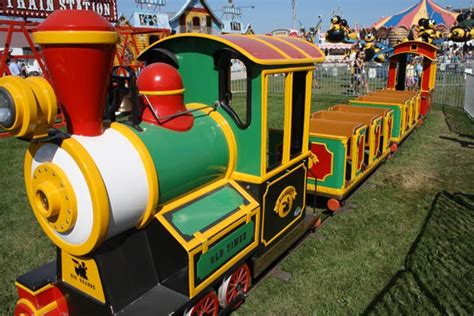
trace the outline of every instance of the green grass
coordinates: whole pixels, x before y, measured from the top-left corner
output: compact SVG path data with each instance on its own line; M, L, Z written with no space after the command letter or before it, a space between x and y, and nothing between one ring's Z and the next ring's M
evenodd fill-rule
M0 159L1 163L0 172L0 259L0 315L12 315L15 302L17 298L15 287L16 277L46 263L54 258L55 249L41 229L34 216L27 200L23 179L23 162L27 144L11 137L11 139L0 139Z
M474 120L471 119L465 114L463 109L459 108L454 108L446 106L442 108L446 118L446 122L450 130L455 133L461 136L465 136L467 137L474 138Z
M287 284L270 276L251 293L248 300L238 311L238 315L274 314L293 315L323 314L327 315L354 314L363 312L400 270L405 268L405 258L421 229L436 194L441 191L474 193L474 157L471 149L439 136L458 137L447 127L441 106L434 106L432 112L422 127L414 131L392 159L383 164L378 170L351 199L344 211L333 218L321 229L320 238L311 238L283 262L282 269L292 273L292 278ZM0 314L12 314L16 296L14 282L16 277L54 258L54 248L42 232L33 215L26 199L23 182L22 167L26 144L14 139L0 140L0 189L2 193L0 201L0 283ZM422 311L437 312L419 288L411 275L405 275L401 290L394 288L395 298L408 291L419 298L416 302ZM472 279L453 272L451 281L456 282L456 288L464 288L463 299L473 299ZM324 109L333 104L343 102L349 98L332 96L315 96L312 110ZM383 313L396 313L398 299L384 307ZM419 265L430 267L430 257L420 256ZM462 273L472 273L473 259L461 263L471 268ZM442 280L449 292L450 275ZM425 249L436 249L434 244L427 244ZM436 274L428 274L426 278L435 280ZM277 103L282 96L274 95Z
M382 165L374 176L368 180L349 202L345 211L332 219L321 231L323 238L311 238L282 264L282 269L291 273L293 277L287 284L271 276L251 293L246 303L238 311L238 315L257 314L297 314L301 315L316 314L332 315L362 313L398 271L404 267L405 257L421 228L436 194L441 191L474 193L474 159L471 149L461 147L459 143L440 138L440 136L454 136L445 123L440 105L435 107L423 126L415 131L411 137L407 139L393 158ZM468 297L473 298L473 289L469 279L453 275L454 282L465 289ZM417 302L426 305L427 311L432 308L429 300ZM395 306L389 306L385 313L396 312ZM426 259L421 258L425 265L429 266L430 262Z
M431 314L435 311L440 311L444 314L455 314L466 315L474 310L474 294L464 287L468 284L474 284L474 274L472 270L472 255L474 248L474 195L452 194L443 191L437 195L419 235L406 257L404 269L399 270L391 280L386 288L372 302L367 310L367 314L379 314L388 309L394 314Z

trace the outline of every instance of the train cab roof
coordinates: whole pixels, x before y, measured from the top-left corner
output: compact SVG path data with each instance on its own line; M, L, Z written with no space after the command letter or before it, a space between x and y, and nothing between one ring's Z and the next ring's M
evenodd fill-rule
M436 61L437 47L426 42L420 41L409 41L403 42L398 44L394 46L393 54L391 55L391 59L396 59L399 55L406 54L413 54L425 57L431 61Z
M252 35L229 34L223 35L212 35L197 33L184 33L165 38L153 44L140 54L138 59L149 63L161 61L172 61L170 54L163 51L167 50L176 53L186 50L190 52L203 53L215 53L220 50L225 49L231 50L245 57L254 64L265 66L284 66L291 65L312 64L324 61L325 57L323 52L316 46L306 41L297 38L284 36ZM186 44L186 48L182 46Z

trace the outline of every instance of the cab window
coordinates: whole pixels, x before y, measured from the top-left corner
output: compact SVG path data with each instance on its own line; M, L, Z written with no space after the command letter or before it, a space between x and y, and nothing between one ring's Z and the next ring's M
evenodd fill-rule
M251 117L250 113L251 97L251 76L250 67L244 58L235 52L230 50L223 50L215 56L215 64L219 74L219 103L223 108L231 117L242 130L249 126Z
M267 101L267 128L266 135L267 139L266 158L266 172L270 171L281 165L283 157L283 151L285 127L285 94L284 92L288 74L280 73L278 74L274 74L267 76L267 87L272 86L279 85L281 89L278 89L279 92L267 93L266 97Z

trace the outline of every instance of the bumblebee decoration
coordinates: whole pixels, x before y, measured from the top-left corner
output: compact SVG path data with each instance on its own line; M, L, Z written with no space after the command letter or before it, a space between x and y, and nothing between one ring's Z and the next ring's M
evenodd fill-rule
M326 33L325 37L327 42L334 43L338 43L342 42L347 43L354 43L358 38L357 33L349 27L347 20L343 19L340 16L336 15L331 18L331 27Z
M442 37L440 32L435 30L436 25L436 21L432 19L428 19L422 18L418 21L417 33L418 31L418 36L421 40L430 44L431 44L436 40Z
M331 18L331 25L330 29L326 32L326 39L328 42L335 43L342 42L345 36L343 24L342 26L342 20L340 16L336 15Z
M365 53L366 59L365 57L365 61L370 61L383 62L385 61L385 57L383 53L383 49L376 43L376 39L375 35L371 32L367 32L364 37L364 41L362 45L362 48Z
M474 36L474 13L471 11L467 11L469 12L462 13L457 16L457 24L451 28L449 35L449 40L456 42L465 42L471 40Z

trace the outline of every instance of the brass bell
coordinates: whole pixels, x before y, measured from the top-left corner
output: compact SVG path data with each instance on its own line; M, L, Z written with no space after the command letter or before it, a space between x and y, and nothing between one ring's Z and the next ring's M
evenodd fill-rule
M117 108L117 112L122 113L128 113L132 111L132 102L130 94L128 94L124 96L118 109Z

